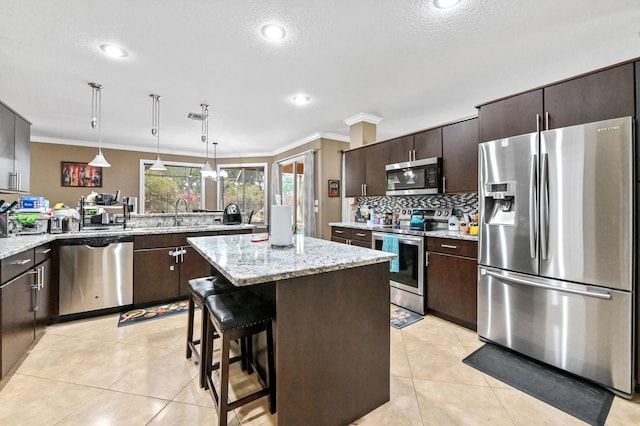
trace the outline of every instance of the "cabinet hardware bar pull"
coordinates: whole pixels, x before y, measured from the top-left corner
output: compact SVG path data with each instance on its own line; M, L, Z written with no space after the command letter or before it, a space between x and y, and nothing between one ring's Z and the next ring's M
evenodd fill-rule
M446 193L446 177L443 176L443 193Z
M457 249L457 246L456 245L442 244L441 243L441 247L444 248L453 249Z
M536 132L538 133L540 132L540 128L541 116L540 114L536 114Z
M429 266L429 253L427 250L425 253L425 267L428 266Z
M545 130L549 130L550 126L550 116L549 112L545 112Z
M343 234L343 231L341 230L334 230L334 233L339 234Z
M39 251L37 252L40 254L48 254L51 250L51 248L47 248L47 249Z
M366 234L362 233L356 233L356 235L361 237L365 237Z
M11 263L11 265L24 265L32 261L32 259L23 259L21 260L17 260Z

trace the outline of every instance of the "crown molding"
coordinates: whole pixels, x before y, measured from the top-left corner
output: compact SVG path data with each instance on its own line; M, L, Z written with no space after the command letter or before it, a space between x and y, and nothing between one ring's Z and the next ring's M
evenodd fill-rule
M371 114L365 113L359 113L344 120L344 121L349 127L357 123L361 122L365 122L370 123L376 125L380 123L384 118Z

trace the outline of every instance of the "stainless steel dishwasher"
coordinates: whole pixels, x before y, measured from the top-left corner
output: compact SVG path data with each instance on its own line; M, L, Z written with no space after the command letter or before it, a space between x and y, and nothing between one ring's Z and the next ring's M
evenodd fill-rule
M133 236L106 236L104 237L78 238L61 241L59 248L60 263L59 278L59 315L64 315L81 313L132 304L133 298Z

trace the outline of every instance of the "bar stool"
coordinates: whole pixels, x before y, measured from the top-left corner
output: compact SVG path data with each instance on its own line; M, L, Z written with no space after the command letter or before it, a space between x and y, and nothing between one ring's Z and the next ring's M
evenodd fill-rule
M272 319L274 315L274 309L272 305L264 301L250 290L243 289L239 291L208 296L205 300L209 315L206 343L205 379L217 411L220 425L227 425L228 412L264 396L269 396L269 407L272 414L276 412L274 345L273 340ZM262 381L262 389L229 403L229 367L231 363L239 361L250 355L250 351L237 357L230 358L229 352L231 340L251 340L252 336L263 331L266 331L267 349L267 369L268 379L259 374ZM214 333L218 334L221 339L221 349L220 362L212 363ZM218 393L213 380L213 371L220 369L220 388ZM253 371L248 367L249 374Z
M205 353L206 345L203 344L207 335L208 315L205 304L205 298L211 295L232 292L240 289L234 285L221 275L212 276L192 279L188 283L189 290L187 335L186 352L186 358L188 359L193 357L200 367L200 386L205 387L205 373L204 360L208 358ZM202 312L200 339L194 339L194 316L195 306L198 306Z

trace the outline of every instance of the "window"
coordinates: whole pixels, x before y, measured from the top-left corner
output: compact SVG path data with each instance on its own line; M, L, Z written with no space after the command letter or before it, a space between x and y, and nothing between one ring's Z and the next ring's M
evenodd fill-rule
M219 179L219 207L223 208L230 203L236 203L242 212L249 215L253 210L252 223L266 223L266 214L265 210L266 202L266 177L267 163L261 163L259 164L219 165L219 169L226 171L227 176Z
M201 164L197 164L170 162L164 162L167 170L163 171L149 170L154 160L140 160L140 211L144 213L152 213L173 212L176 201L181 197L187 200L190 212L204 207L203 179L200 174Z
M296 227L296 233L300 234L304 234L304 224L302 211L304 204L304 160L300 157L297 158L287 163L280 164L281 188L282 200L282 204L291 206L292 214L292 220Z

